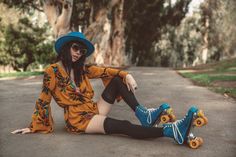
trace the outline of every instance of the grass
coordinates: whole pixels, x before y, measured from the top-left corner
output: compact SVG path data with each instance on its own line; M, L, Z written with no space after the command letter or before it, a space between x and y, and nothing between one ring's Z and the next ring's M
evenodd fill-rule
M221 75L216 76L212 76L209 74L203 73L205 74L186 73L182 73L182 77L183 76L187 78L189 78L196 82L197 84L205 86L210 86L212 82L217 81L236 81L236 75L234 76L227 76L223 74Z
M183 68L187 70L190 69L195 70L210 69L214 69L215 71L222 72L229 70L232 68L234 68L234 72L236 69L236 58L232 58L232 59L223 60L221 61L212 63L199 65L194 67L191 67ZM181 67L180 69L182 69Z
M211 90L215 92L219 93L232 97L236 99L236 87L235 89L236 81L236 58L233 58L233 59L221 61L219 62L209 64L201 65L195 67L191 67L180 69L176 69L178 73L182 75L184 77L191 79L194 83L195 84L201 86L205 86L209 88ZM227 87L223 84L222 83L218 83L217 86L214 86L214 82L218 82L217 81L221 81L221 82L234 84L233 87Z
M229 96L234 98L235 100L236 98L236 88L227 88L223 87L225 88L221 87L213 87L215 88L210 88L211 90L218 93L227 94Z
M44 73L40 71L36 71L34 72L19 72L5 73L0 73L0 78L9 77L25 77L34 76L41 75Z

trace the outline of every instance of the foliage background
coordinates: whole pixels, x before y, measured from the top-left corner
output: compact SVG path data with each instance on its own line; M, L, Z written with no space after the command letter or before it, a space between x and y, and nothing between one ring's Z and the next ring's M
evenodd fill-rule
M232 0L225 1L223 0L203 0L198 9L189 14L189 6L194 0L133 0L131 1L120 1L123 5L123 17L122 15L124 34L124 44L125 46L124 53L130 61L125 64L141 66L187 67L213 62L234 57L236 53L236 1ZM0 2L0 64L3 66L9 65L16 71L24 71L47 65L55 59L55 53L53 49L53 44L55 39L52 32L52 29L47 21L46 17L42 11L42 0L33 1L29 0L25 0L21 3L11 0L8 1L2 0ZM111 1L105 0L100 1L92 0L88 1L78 0L74 0L74 6L71 19L71 23L74 29L83 31L91 25L91 19L96 16L91 17L91 7L94 6L95 11L105 7L108 13L106 16L112 23L113 15L114 9L109 9ZM110 36L107 41L108 46L113 41ZM114 29L112 24L110 29Z

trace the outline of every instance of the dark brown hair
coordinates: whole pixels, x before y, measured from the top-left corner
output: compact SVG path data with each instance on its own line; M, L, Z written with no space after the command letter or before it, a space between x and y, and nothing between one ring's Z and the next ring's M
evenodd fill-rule
M64 66L66 71L70 78L71 70L72 68L74 71L74 80L77 86L80 85L80 84L82 80L82 74L84 74L84 70L83 69L86 57L85 55L82 55L79 60L75 61L77 62L72 62L72 57L70 51L71 45L74 43L81 45L82 47L86 49L87 48L83 43L76 41L72 41L63 45L61 50L60 51L58 56L57 57L57 61L62 61L63 66Z

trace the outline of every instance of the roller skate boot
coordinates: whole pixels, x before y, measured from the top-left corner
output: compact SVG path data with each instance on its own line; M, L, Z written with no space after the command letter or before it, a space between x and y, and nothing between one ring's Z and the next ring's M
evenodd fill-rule
M208 123L208 119L205 116L202 110L200 110L195 107L191 107L188 112L183 119L175 121L176 122L171 123L163 124L163 133L165 137L169 137L174 138L175 141L180 145L185 143L189 145L191 149L192 148L195 149L199 147L203 144L203 139L200 137L198 137L194 136L193 131L193 129L195 126L200 127L207 124Z
M173 114L173 110L174 109L170 108L169 104L164 103L158 108L151 108L149 109L143 106L144 105L139 105L136 107L135 114L137 118L138 118L142 125L142 126L149 127L156 126L160 123L166 123L171 121L175 121L175 115Z

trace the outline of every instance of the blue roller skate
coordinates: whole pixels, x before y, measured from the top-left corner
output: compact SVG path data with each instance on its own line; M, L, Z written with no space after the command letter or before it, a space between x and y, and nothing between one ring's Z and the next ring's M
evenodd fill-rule
M175 141L180 145L185 143L189 145L190 147L195 149L202 145L203 143L203 139L200 137L195 137L192 131L194 126L200 127L207 124L208 121L204 114L202 110L199 110L195 107L191 107L188 112L183 119L175 121L176 122L171 123L163 124L163 133L165 137L169 137L174 138Z
M162 123L166 123L170 121L175 121L175 116L174 116L172 108L170 108L169 104L164 103L158 108L152 108L148 109L142 105L138 105L136 108L135 113L136 117L138 118L142 125L143 126L147 127L151 127L155 125L157 125L161 122Z

